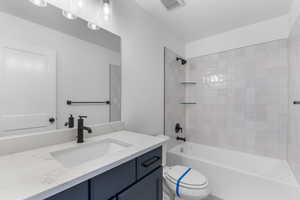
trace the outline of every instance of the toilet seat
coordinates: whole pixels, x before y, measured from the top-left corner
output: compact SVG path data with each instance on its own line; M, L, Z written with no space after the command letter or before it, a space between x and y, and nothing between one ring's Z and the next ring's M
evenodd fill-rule
M182 178L179 184L179 185L181 188L192 189L203 189L207 187L208 186L208 182L206 178L206 177L196 170L192 169L184 178ZM176 165L178 166L176 166L168 167L166 170L166 179L170 180L169 181L175 185L177 184L178 180L183 174L185 172L190 168L183 166Z

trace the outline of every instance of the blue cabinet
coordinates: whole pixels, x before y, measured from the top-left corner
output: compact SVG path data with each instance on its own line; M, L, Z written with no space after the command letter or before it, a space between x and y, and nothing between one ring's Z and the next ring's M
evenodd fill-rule
M147 176L142 179L134 185L118 195L118 200L162 200L162 169L160 166L160 168L156 170Z
M126 163L100 175L95 177L90 180L90 184L91 200L107 200L114 196L119 192L125 189L136 182L136 162L137 161L133 160Z
M89 200L89 184L88 182L84 182L67 190L60 193L56 195L46 199L47 200Z
M141 156L112 169L89 180L45 200L142 200L162 200L162 148L160 147Z
M161 166L162 162L162 148L158 148L145 154L141 156L136 159L137 165L137 178L140 179L150 173L157 168L158 168Z

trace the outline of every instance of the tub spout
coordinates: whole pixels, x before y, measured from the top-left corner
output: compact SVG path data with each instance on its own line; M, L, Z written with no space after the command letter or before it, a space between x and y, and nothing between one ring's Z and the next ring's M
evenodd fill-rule
M181 137L177 136L176 139L176 140L186 142L186 138L185 137Z

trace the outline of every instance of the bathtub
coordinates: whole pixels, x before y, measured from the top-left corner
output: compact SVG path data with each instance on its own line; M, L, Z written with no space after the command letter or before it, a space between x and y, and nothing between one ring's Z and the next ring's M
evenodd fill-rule
M244 153L207 146L193 143L185 143L174 147L167 152L167 163L169 166L176 165L183 165L191 167L198 170L208 178L210 189L213 195L225 200L300 200L300 188L290 168L286 161Z

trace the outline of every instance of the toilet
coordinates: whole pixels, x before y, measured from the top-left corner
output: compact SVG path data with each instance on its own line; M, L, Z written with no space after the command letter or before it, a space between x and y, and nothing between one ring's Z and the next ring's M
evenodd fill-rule
M181 166L177 165L177 166L168 167L164 167L164 178L165 184L169 189L172 193L173 198L176 197L176 199L187 200L200 200L204 199L209 195L208 184L206 177L196 170L189 168L185 166Z
M163 145L163 166L164 166L163 170L164 186L168 191L170 198L170 200L200 200L204 199L209 195L208 182L207 178L202 174L198 171L187 166L182 166L178 165L174 166L166 166L167 147L167 143ZM162 137L166 138L166 136L158 136Z

